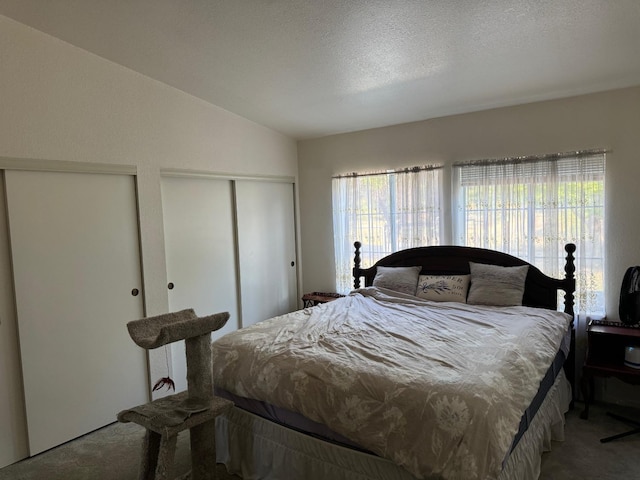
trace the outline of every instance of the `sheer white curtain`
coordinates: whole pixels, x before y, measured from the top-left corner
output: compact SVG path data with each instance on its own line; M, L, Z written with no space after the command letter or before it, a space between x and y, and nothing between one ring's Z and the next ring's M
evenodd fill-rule
M564 245L570 242L576 244L576 315L604 315L604 182L605 154L601 152L585 152L541 157L472 162L454 165L454 182L456 194L454 235L458 244L500 250L529 261L549 276L564 276Z
M438 166L426 166L397 171L366 174L356 174L334 177L332 182L334 242L336 269L336 291L343 293L352 290L353 244L356 240L362 242L362 266L369 266L385 255L403 249L418 246L439 244L441 228L440 204L441 200L442 168Z

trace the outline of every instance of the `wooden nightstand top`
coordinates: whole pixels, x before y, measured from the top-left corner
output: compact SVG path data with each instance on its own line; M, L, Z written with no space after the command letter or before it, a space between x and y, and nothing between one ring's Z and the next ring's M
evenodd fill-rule
M312 292L312 293L303 294L302 298L305 308L328 302L344 297L344 295L336 293L330 292Z
M604 334L640 338L640 325L631 326L616 322L604 321L591 321L587 327L587 331L592 334Z

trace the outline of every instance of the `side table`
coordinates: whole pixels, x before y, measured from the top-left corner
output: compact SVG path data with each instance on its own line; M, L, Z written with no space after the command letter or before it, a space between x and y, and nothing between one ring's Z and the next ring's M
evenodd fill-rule
M313 292L302 295L303 304L304 308L312 307L320 304L329 302L345 296L337 293L329 292Z
M594 396L594 377L614 377L631 384L640 384L640 370L624 365L625 346L640 345L640 328L635 326L629 326L620 323L604 321L591 321L587 328L588 347L586 357L582 372L581 389L585 403L585 407L580 417L588 420L589 410L589 404L593 402Z

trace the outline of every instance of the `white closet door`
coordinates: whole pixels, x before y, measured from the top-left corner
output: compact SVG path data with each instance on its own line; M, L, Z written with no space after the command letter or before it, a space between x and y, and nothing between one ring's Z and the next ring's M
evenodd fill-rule
M17 328L17 322L15 317L14 294L8 233L8 226L6 222L6 213L4 183L4 172L0 170L0 427L0 468L16 462L28 456L28 445L20 362Z
M242 180L235 183L241 293L243 326L248 326L259 321L296 310L298 303L295 234L294 199L293 184L275 182Z
M192 307L199 316L225 311L230 312L230 318L224 328L213 333L213 340L235 329L239 326L233 204L231 182L226 180L199 178L162 177L162 203L164 223L167 278L173 288L169 290L169 307L172 312ZM186 389L186 363L183 341L172 345L173 378L177 392Z
M145 352L134 344L127 333L126 322L143 317L142 295L132 296L132 289L142 290L141 282L134 177L125 175L8 171L5 175L12 258L30 451L33 455L115 421L118 411L147 401L148 382Z

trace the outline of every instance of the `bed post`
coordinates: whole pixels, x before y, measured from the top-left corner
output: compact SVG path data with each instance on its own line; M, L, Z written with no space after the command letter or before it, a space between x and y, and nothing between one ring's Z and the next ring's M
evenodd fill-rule
M575 282L574 271L575 273L574 253L576 250L576 245L572 243L565 244L565 250L567 253L565 267L565 279L567 284L564 297L565 301L565 307L564 312L570 314L572 318L571 323L570 349L564 365L565 372L572 389L572 398L570 404L571 410L574 406L576 387L576 380L575 376L576 368L575 361L576 363L575 350L576 346L574 321L575 317L574 310L574 302Z
M565 301L565 305L564 312L570 314L573 318L574 314L574 303L575 281L574 273L575 271L574 255L573 254L576 250L576 245L572 243L565 244L565 250L567 253L565 267L565 278L568 284L564 297Z
M357 241L353 243L355 248L353 273L354 281L354 289L360 288L360 262L361 264L360 252L361 242Z

